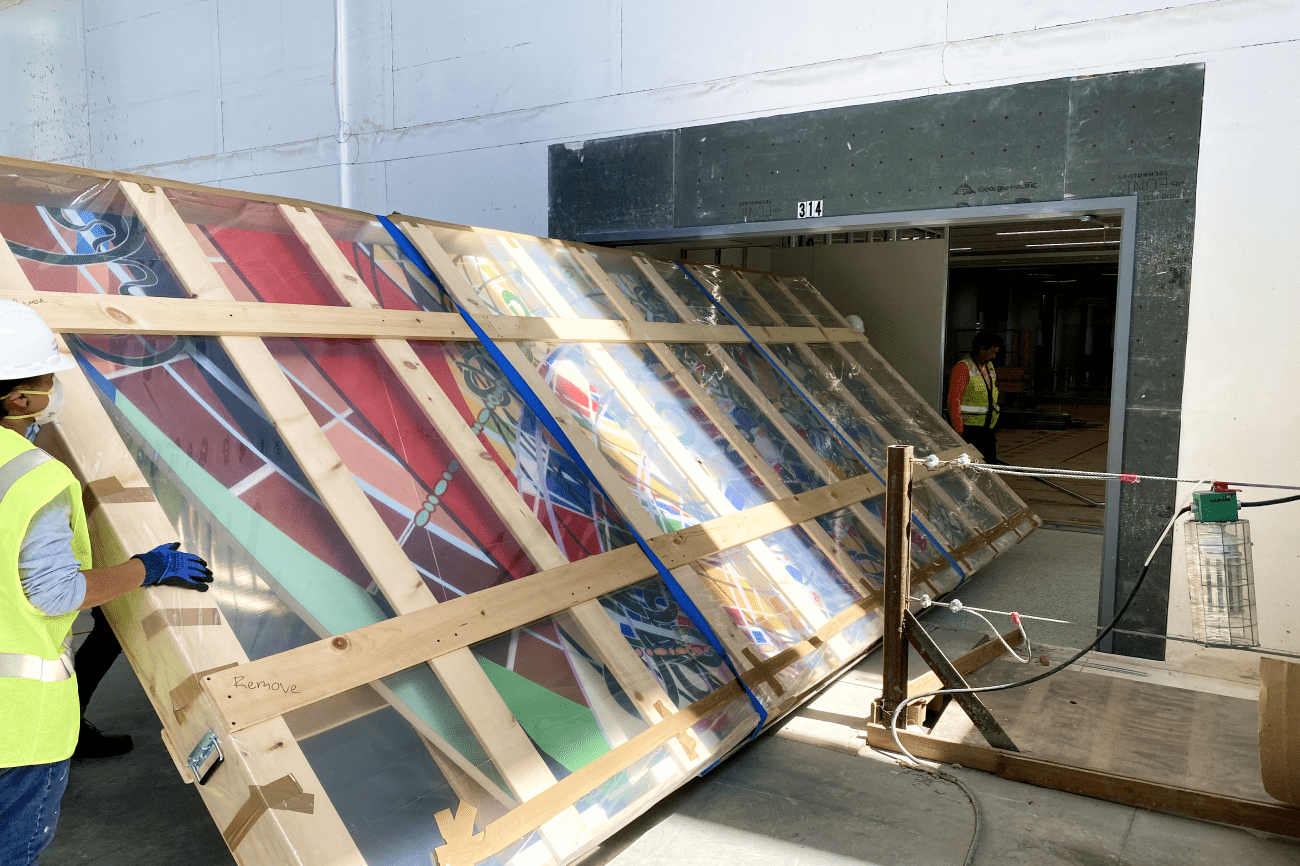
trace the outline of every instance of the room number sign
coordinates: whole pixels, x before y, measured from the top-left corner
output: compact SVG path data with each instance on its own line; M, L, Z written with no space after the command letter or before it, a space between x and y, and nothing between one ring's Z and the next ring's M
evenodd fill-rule
M823 214L823 200L798 201L797 212L797 218L801 219L813 217L821 217Z

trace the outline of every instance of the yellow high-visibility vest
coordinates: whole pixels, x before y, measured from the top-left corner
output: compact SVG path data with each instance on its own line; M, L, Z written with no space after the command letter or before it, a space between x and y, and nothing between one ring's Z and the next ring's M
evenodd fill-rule
M68 468L14 432L0 427L0 768L59 762L71 756L78 739L80 716L77 683L71 664L70 633L76 611L51 618L32 605L22 589L17 561L23 540L33 516L65 489L69 492L72 505L73 552L85 570L93 567L80 486Z
M960 362L967 366L969 375L968 382L961 398L960 410L964 425L985 426L991 428L996 425L999 415L997 408L999 394L996 383L996 373L991 361L987 364L986 368L992 388L991 395L983 377L973 359L967 357ZM992 416L988 416L992 406Z

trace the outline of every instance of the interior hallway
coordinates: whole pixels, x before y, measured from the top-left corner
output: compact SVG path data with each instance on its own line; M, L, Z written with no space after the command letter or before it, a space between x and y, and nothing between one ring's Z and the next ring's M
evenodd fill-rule
M1038 412L1057 414L1071 425L1062 429L1002 429L998 431L998 457L1008 463L1018 465L1095 472L1107 471L1106 463L1109 438L1109 407L1104 405L1071 404L1040 404ZM1044 521L1045 525L1099 532L1103 525L1105 493L1105 482L1082 479L1049 479L1056 487L1034 479L1002 476L1008 484ZM1073 491L1075 495L1062 491L1061 487Z

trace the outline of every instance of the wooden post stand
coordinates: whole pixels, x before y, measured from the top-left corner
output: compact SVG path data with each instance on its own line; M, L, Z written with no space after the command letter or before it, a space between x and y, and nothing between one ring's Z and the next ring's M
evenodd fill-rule
M887 452L885 520L886 537L884 587L883 680L882 696L873 705L872 722L888 726L897 708L908 696L908 642L913 645L946 689L966 689L968 684L909 609L910 585L910 525L913 446L892 444ZM952 695L991 746L1006 751L1019 751L1016 746L975 693L958 693ZM902 721L904 725L919 722L923 705L919 702L908 706Z
M876 705L875 717L884 725L907 696L908 660L904 615L907 610L911 581L909 528L913 446L894 446L888 447L886 472L885 539L883 666L883 692Z

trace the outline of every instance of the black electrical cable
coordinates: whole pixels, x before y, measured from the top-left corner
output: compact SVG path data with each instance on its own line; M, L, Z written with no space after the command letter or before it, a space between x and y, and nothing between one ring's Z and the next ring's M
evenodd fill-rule
M980 840L982 827L980 808L973 791L960 780L950 774L921 765L898 741L896 725L899 713L914 699L941 694L972 693L1005 690L1038 682L1070 666L1096 647L1118 624L1135 598L1148 572L1155 553L1154 548L1123 604L1109 625L1095 637L1090 644L1063 663L1043 673L1021 681L990 686L960 689L946 689L907 699L899 704L890 720L890 730L900 748L913 761L908 764L899 758L899 765L932 775L955 784L966 794L973 808L975 823L971 841L964 862L964 866L971 866ZM1185 507L1176 513L1162 533L1156 547L1163 542L1165 535L1179 517L1191 511L1191 507Z
M1148 573L1155 553L1154 548L1120 609L1108 625L1099 632L1090 644L1061 664L1038 675L1020 681L989 686L960 689L945 689L925 695L917 695L916 698L941 694L972 693L1006 690L1038 682L1069 667L1098 646L1103 639L1115 629L1134 600ZM979 806L973 792L962 781L951 775L915 762L906 764L900 759L900 765L932 775L955 784L965 793L973 808L975 824L970 845L963 866L971 866L981 835L981 816ZM1239 503L1240 507L1258 507L1300 501L1300 494L1278 499ZM1190 506L1186 506L1177 512L1161 535L1156 548L1163 542L1165 535L1177 519L1192 510ZM897 743L896 724L897 716L911 699L899 705L891 719L890 728Z
M1139 575L1123 604L1112 620L1094 639L1089 645L1061 664L1043 673L1021 681L990 686L956 689L945 689L923 695L917 695L900 703L891 717L889 728L899 748L913 761L906 764L899 758L900 765L933 775L958 785L970 800L975 816L975 827L963 866L971 866L981 835L981 820L980 809L973 792L967 786L954 776L925 766L916 761L898 740L896 724L898 715L911 701L930 696L941 694L972 693L1006 690L1038 682L1067 668L1098 646L1103 638L1116 627L1134 600L1148 572L1155 553L1165 536L1178 518L1192 510L1188 505L1177 512L1169 522Z
M1090 644L1059 665L1031 678L1011 683L957 690L942 690L941 694L950 694L960 692L985 692L1011 689L1040 681L1065 669L1072 665L1085 655L1095 649L1101 642L1118 624L1134 600L1150 568L1151 558L1144 565L1134 585L1120 609L1108 625L1098 633ZM1186 506L1174 515L1174 521L1191 510L1190 506Z
M1135 599L1148 572L1155 553L1165 536L1178 518L1191 511L1190 506L1185 506L1172 517L1143 567L1123 604L1112 620L1103 630L1099 632L1090 644L1077 652L1064 662L1038 675L1020 681L989 686L939 690L910 697L897 706L891 718L890 731L895 733L897 717L907 704L922 698L943 694L978 693L1012 689L1038 682L1069 667L1097 647L1107 634L1116 627Z
M1287 503L1291 502L1300 501L1300 494L1297 495L1275 499L1252 502L1239 502L1239 507L1245 508L1248 507L1255 507L1268 506Z
M965 857L963 861L963 866L973 866L976 852L979 846L982 836L983 819L981 810L973 790L959 778L936 768L932 768L918 763L914 764L904 763L900 758L897 762L900 766L927 774L956 785L965 795L973 808L974 822L971 840Z

